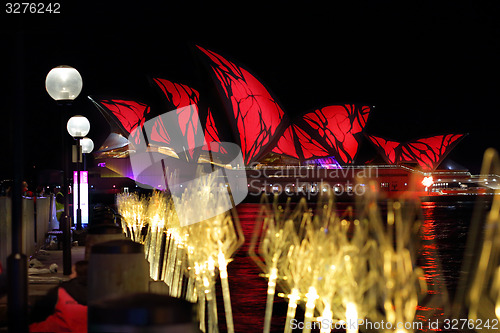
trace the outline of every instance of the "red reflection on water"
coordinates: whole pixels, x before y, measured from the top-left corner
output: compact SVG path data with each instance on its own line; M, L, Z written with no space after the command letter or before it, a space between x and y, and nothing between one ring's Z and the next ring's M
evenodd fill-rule
M446 290L446 286L443 282L442 272L439 264L438 247L436 243L436 227L437 223L435 216L436 203L432 202L423 202L422 207L424 219L421 228L421 239L422 241L420 253L420 260L419 264L424 271L424 277L427 284L428 292L428 297L434 297L441 298L445 296L442 292ZM433 331L442 331L442 329L429 328L429 323L438 320L443 321L444 309L441 307L430 307L418 305L416 318L424 323L422 332ZM438 305L443 305L442 302L438 302Z

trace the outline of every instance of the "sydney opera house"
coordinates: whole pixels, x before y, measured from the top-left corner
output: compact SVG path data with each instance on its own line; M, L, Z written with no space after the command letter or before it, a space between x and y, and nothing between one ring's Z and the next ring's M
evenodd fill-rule
M211 77L213 96L204 96L191 86L161 78L151 78L151 83L159 99L151 102L116 98L90 97L111 126L111 133L95 156L103 177L127 177L143 185L161 189L167 186L169 175L174 170L179 183L200 171L208 173L220 168L226 171L244 170L247 176L246 185L250 194L266 192L299 193L316 193L329 187L345 194L353 191L360 178L374 180L380 190L392 193L409 190L424 191L423 178L433 176L433 185L428 192L434 194L476 194L496 185L497 179L481 179L472 175L466 170L453 168L443 161L466 134L446 133L405 142L399 142L366 133L364 129L373 107L369 105L350 104L321 106L292 119L283 109L267 88L245 68L212 51L198 46L198 51ZM359 161L357 157L361 144L371 144L379 154L368 161Z

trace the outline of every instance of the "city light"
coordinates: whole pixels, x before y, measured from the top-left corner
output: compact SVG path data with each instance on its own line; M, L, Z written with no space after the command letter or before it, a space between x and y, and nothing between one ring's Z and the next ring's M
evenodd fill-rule
M431 176L427 176L429 177L424 177L424 179L422 181L422 185L426 186L425 187L425 191L427 191L429 187L431 187L434 183L433 177Z

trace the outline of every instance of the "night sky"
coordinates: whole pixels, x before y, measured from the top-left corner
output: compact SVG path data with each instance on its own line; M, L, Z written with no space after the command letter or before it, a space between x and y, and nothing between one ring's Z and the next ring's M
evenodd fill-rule
M81 1L74 4L62 3L61 14L6 14L2 7L1 22L2 56L5 60L2 76L3 112L6 116L2 131L5 156L1 168L1 178L11 178L14 139L13 116L18 110L20 96L24 96L24 172L32 178L35 170L60 167L60 108L49 97L44 88L45 77L51 68L63 64L77 68L83 77L83 90L66 117L83 113L91 122L90 136L98 148L109 133L109 126L86 96L120 97L148 102L159 97L148 81L148 76L156 76L192 86L203 94L214 93L209 76L193 46L198 44L242 64L260 79L277 99L285 112L292 117L321 106L342 103L364 103L375 106L364 132L400 141L447 133L470 133L448 156L454 161L478 173L484 150L491 146L500 150L498 96L498 68L500 38L498 2L388 1L351 2L347 5L326 5L315 2L246 2L247 6L228 3L178 1L183 4L164 1L159 4L147 4L143 1L99 4ZM377 152L364 140L358 162L372 158ZM18 86L24 86L23 95L19 95Z

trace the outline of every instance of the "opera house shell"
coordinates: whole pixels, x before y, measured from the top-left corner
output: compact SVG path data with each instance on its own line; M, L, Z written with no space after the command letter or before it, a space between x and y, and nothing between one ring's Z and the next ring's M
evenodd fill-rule
M162 78L151 78L151 84L161 97L161 106L141 101L113 98L90 97L111 126L111 134L95 156L106 161L106 166L127 177L135 179L129 161L131 156L142 153L155 154L152 163L158 163L163 159L168 159L170 165L181 170L199 167L206 164L225 166L240 153L241 161L235 167L250 169L270 165L313 165L328 168L341 168L363 164L356 160L362 140L371 142L387 165L399 165L406 164L421 172L431 172L437 169L446 156L464 136L464 134L445 134L413 140L409 142L397 142L364 133L364 129L373 107L368 105L350 104L322 106L292 118L287 115L269 89L244 67L212 51L198 46L198 51L211 77L217 96L202 96L194 87Z

